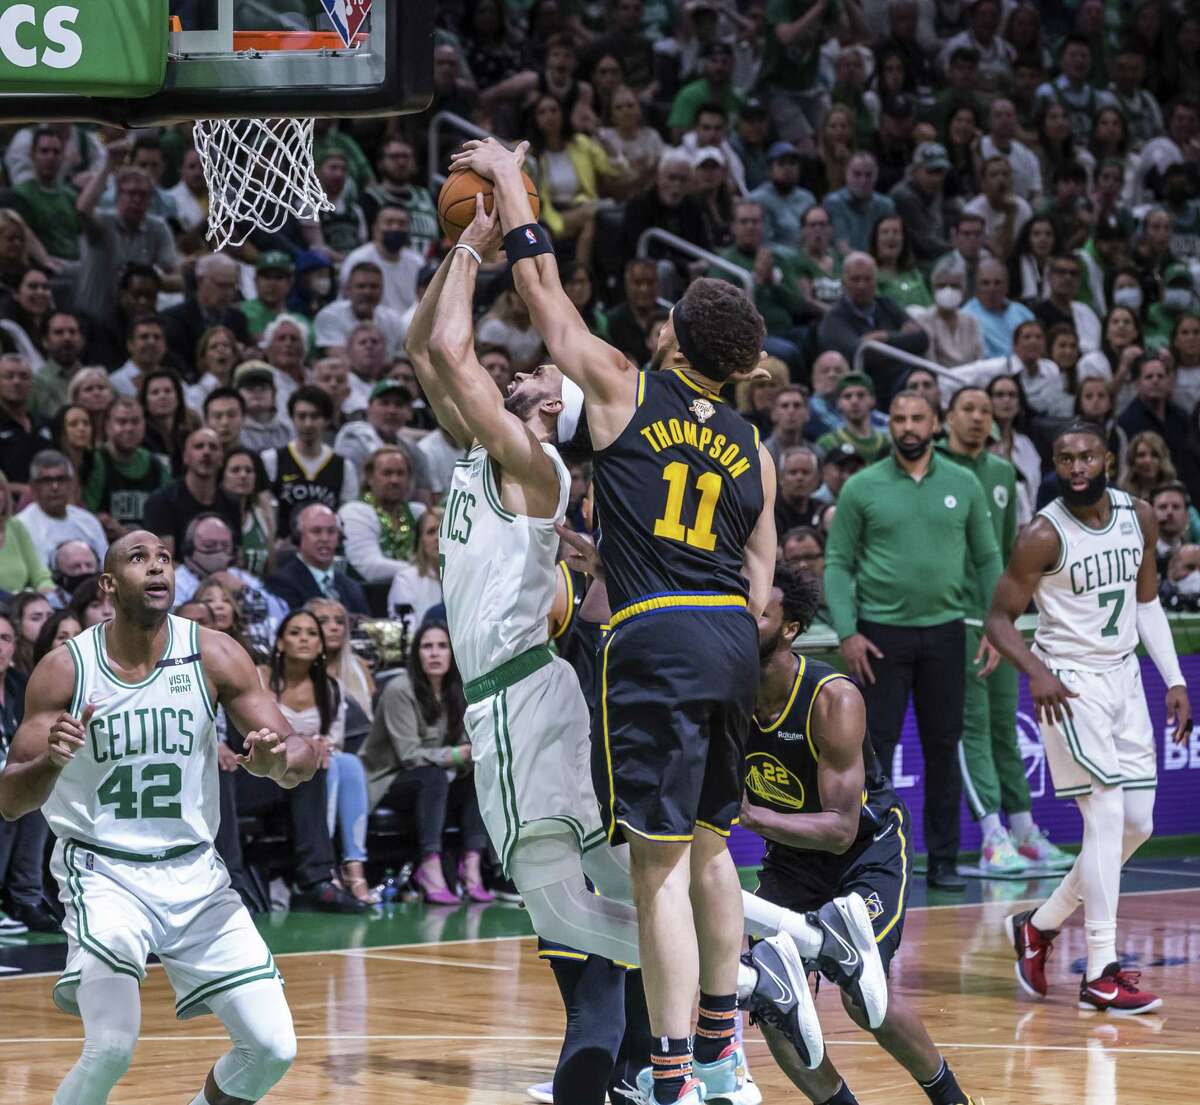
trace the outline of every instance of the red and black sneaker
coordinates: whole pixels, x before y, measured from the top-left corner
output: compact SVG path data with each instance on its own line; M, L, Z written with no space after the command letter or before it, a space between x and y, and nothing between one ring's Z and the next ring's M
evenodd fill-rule
M1114 962L1108 965L1098 978L1090 981L1085 977L1081 980L1079 1003L1079 1008L1091 1011L1103 1011L1115 1016L1131 1016L1147 1013L1157 1009L1162 1005L1162 998L1138 988L1141 972L1121 969L1118 963Z
M1015 973L1019 984L1026 994L1037 999L1043 999L1047 993L1045 971L1046 961L1058 931L1040 931L1030 922L1034 911L1030 910L1007 916L1004 923L1006 931L1013 945L1016 956Z

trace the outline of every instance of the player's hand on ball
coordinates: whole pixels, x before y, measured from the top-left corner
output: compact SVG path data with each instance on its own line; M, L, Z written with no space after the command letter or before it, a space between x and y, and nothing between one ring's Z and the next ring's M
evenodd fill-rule
M561 554L570 569L583 572L597 579L604 579L604 570L601 558L591 538L577 532L562 524L556 524L555 529L561 540Z
M491 214L486 211L482 193L477 193L475 197L475 214L473 220L462 232L458 244L467 245L475 249L481 256L485 262L495 260L503 241L499 220L497 205L493 202Z
M1175 743L1181 745L1186 743L1190 735L1193 725L1192 711L1185 686L1176 686L1168 689L1166 696L1166 703L1168 722L1173 728L1173 739Z
M510 166L520 169L530 144L526 141L521 141L514 150L510 150L493 137L482 140L470 140L464 143L462 149L451 156L451 171L470 169L485 178L494 181L498 172L502 172Z
M47 754L54 767L62 770L73 760L76 750L83 745L87 726L95 710L94 705L90 704L84 710L81 718L77 719L65 712L61 713L52 725L49 734Z
M274 778L281 777L286 770L287 764L286 749L287 739L269 730L260 730L252 732L245 737L244 745L246 750L244 754L237 756L237 762L250 773L255 775Z
M1065 719L1073 716L1068 699L1079 697L1078 693L1071 690L1049 670L1044 668L1030 677L1029 689L1035 705L1035 717L1048 723L1062 724Z

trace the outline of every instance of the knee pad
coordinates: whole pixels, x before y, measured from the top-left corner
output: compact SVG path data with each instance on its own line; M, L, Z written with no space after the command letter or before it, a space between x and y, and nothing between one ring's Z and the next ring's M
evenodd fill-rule
M264 1097L289 1069L296 1055L296 1038L291 1025L277 1028L274 1032L252 1040L239 1040L234 1049L220 1059L214 1068L214 1076L219 1089L228 1096L254 1102Z
M81 1060L98 1083L103 1080L113 1085L125 1074L131 1064L136 1038L124 1032L100 1029L86 1036Z

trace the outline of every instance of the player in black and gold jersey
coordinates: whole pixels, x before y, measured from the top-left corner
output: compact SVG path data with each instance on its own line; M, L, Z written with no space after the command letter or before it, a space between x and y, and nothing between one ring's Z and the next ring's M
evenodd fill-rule
M802 1010L803 968L794 939L784 933L757 945L750 983L738 969L743 925L740 884L725 841L741 807L742 763L758 674L756 618L765 603L775 559L774 468L755 431L718 394L727 383L751 377L761 356L765 327L751 300L728 282L704 279L693 282L660 332L654 372L640 373L621 352L592 335L562 288L552 245L532 214L520 169L527 143L512 152L492 140L467 142L453 164L491 179L513 280L556 366L581 389L594 452L596 503L613 615L600 662L601 697L592 772L610 843L629 842L645 986L655 1046L638 1088L657 1102L697 1103L718 1083L744 1089L744 1060L732 1040L737 995L755 1015L780 1023L816 1063L822 1050L818 1025ZM696 989L700 989L694 1069L690 1037Z
M762 671L746 763L746 789L740 823L768 841L757 895L788 909L824 916L833 897L858 892L866 901L885 970L899 948L913 869L909 814L871 749L862 694L851 680L828 665L793 653L793 643L809 625L820 601L818 581L781 564L759 625ZM916 1011L894 989L889 992L886 1018L872 1035L914 1077L934 1105L967 1105L971 1103L928 1035ZM763 1032L780 1067L811 1100L822 1105L856 1105L857 1100L827 1055L819 1067L805 1070L790 1043L768 1025ZM844 987L843 1003L854 1023L871 1032L863 1014Z

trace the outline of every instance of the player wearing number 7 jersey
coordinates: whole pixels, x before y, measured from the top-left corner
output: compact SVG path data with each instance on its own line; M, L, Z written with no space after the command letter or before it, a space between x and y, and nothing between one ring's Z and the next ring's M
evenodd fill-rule
M1045 962L1054 936L1083 900L1088 957L1078 997L1081 1008L1123 1015L1149 1012L1161 1005L1161 999L1137 987L1139 973L1120 969L1116 946L1116 920L1121 867L1151 834L1156 777L1155 736L1147 708L1136 651L1140 639L1167 686L1167 708L1177 741L1185 741L1191 728L1191 711L1171 632L1158 598L1155 556L1158 529L1152 507L1106 484L1107 437L1099 427L1072 422L1058 433L1052 447L1060 494L1020 536L994 595L985 630L995 646L1027 675L1057 796L1075 798L1084 819L1083 843L1076 863L1047 901L1036 910L1011 915L1005 922L1017 957L1016 974L1023 991L1038 999L1046 995ZM1033 598L1040 614L1032 650L1014 624Z
M609 843L628 842L652 1036L653 1099L660 1102L703 1100L704 1091L692 1077L691 1013L697 988L701 991L696 1056L698 1074L730 1056L743 915L737 874L725 842L742 802L742 767L759 668L756 620L769 594L775 559L774 468L753 427L725 404L719 393L728 382L749 377L759 362L765 328L753 304L735 287L717 280L696 280L663 326L652 372L640 372L618 351L591 335L561 287L552 245L533 218L519 170L525 147L514 153L491 140L466 143L454 163L492 180L515 285L557 366L581 388L593 447L595 496L612 616L600 663L601 694L593 740L593 778Z
M309 740L293 735L270 694L262 688L249 655L229 637L170 614L175 595L172 556L156 535L137 530L109 547L99 585L116 608L112 622L98 624L50 653L36 666L27 688L25 713L0 780L0 813L8 820L41 807L57 839L51 864L66 911L67 964L53 992L58 1007L83 1018L84 1052L57 1090L53 1105L101 1105L129 1065L140 1022L139 988L150 952L157 954L177 995L176 1014L181 1019L212 1012L223 1021L236 1046L215 1064L191 1105L223 1105L260 1099L285 1073L295 1053L295 1035L274 962L212 846L219 815L214 714L219 704L246 739L242 767L288 788L312 777L320 756Z

